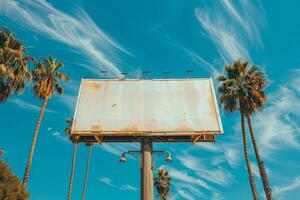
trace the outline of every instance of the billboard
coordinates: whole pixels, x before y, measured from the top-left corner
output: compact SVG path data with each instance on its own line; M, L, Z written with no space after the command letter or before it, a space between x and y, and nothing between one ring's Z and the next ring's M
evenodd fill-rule
M71 134L77 134L83 136L99 135L112 137L116 136L168 136L170 137L187 136L223 134L223 130L220 118L212 80L209 78L197 78L195 79L151 79L147 80L132 79L120 80L116 79L102 80L82 80L78 97L76 109Z

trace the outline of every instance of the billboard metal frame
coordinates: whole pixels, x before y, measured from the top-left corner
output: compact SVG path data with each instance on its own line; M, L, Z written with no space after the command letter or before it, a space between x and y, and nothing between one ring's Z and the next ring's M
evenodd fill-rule
M70 135L79 136L79 141L82 142L138 142L142 141L146 138L150 138L156 142L190 142L194 143L199 142L215 142L215 135L223 134L223 129L218 107L214 86L211 78L194 78L190 79L146 79L147 81L180 81L197 80L201 80L205 79L210 81L210 88L213 100L214 106L214 111L218 122L219 130L221 131L208 131L210 130L195 132L197 131L171 131L166 132L138 131L123 132L121 131L87 131L73 132L73 130L75 123L73 123ZM146 80L144 79L128 79L124 80L116 79L82 79L77 99L76 108L74 115L74 120L76 120L76 116L78 112L78 107L80 100L80 95L82 88L83 81L137 81L141 81Z

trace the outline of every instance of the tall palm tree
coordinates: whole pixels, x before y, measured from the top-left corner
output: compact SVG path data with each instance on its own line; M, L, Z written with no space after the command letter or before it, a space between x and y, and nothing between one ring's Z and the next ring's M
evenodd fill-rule
M258 200L258 196L256 188L256 185L254 180L254 176L253 176L251 167L249 158L248 147L246 134L245 123L245 114L241 106L240 108L240 116L242 132L243 144L244 155L245 157L246 163L249 179L251 189L253 197L254 200Z
M84 186L82 194L82 200L84 200L86 190L88 179L89 169L90 163L90 159L93 145L92 143L88 143L85 145L89 146L88 159L87 158L86 171L84 185Z
M154 184L156 188L157 192L158 195L157 195L160 199L161 200L166 200L168 196L172 195L171 194L170 191L170 187L171 177L169 176L169 172L163 169L159 168L157 171L158 176L154 177Z
M31 74L28 68L28 61L32 60L32 57L26 56L25 53L25 49L24 45L22 41L15 38L13 34L10 30L4 28L0 28L0 102L5 102L8 97L13 93L21 94L23 92L26 85L26 80L31 80Z
M59 71L63 65L63 63L55 60L52 56L44 58L43 62L35 61L36 67L32 72L33 78L34 83L33 90L36 96L43 100L43 104L40 113L36 126L33 137L29 156L24 175L23 180L23 185L27 186L27 182L29 177L31 165L32 163L35 146L39 130L44 114L47 104L48 100L53 96L55 91L59 95L63 94L63 89L59 82L65 81L69 81L69 77L65 74Z
M248 88L250 80L248 75L251 74L254 68L252 66L249 70L248 62L243 62L240 60L235 60L232 65L226 65L225 68L226 77L222 76L218 76L218 80L222 82L222 84L219 88L219 91L221 94L220 100L223 105L226 112L240 111L241 124L242 130L242 136L243 140L244 152L249 179L250 185L252 191L253 199L257 200L258 198L256 187L255 183L250 164L248 151L246 134L245 125L245 116L249 111L248 99L252 97L248 97Z
M250 135L258 165L266 196L267 200L271 200L272 196L271 189L268 180L264 165L260 155L256 141L252 124L251 117L257 110L261 111L263 107L266 102L266 97L264 91L266 86L265 73L257 71L257 67L253 65L251 67L247 62L243 62L240 60L236 60L232 66L225 66L225 70L228 76L226 78L221 76L218 79L224 83L220 88L222 94L221 99L223 98L224 102L239 101L240 105L240 111L241 107L247 119Z
M251 117L255 112L257 110L261 111L263 106L266 102L266 97L264 91L264 89L266 86L265 74L257 71L257 67L253 66L252 69L249 74L250 84L248 85L249 91L248 90L249 96L252 98L249 98L248 103L249 110L246 114L247 121L250 134L256 158L264 189L267 200L272 200L272 194L264 164L261 158L259 150L257 145L253 127L252 125L252 121Z
M74 145L73 155L72 162L71 172L69 185L68 190L68 198L66 199L71 200L71 195L73 183L74 173L75 169L76 159L77 149L79 141L79 136L70 136L70 139L71 141Z

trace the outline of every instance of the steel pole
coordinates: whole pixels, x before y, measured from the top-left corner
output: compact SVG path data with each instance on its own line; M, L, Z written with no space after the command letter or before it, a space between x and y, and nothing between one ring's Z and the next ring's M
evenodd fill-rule
M145 139L141 144L141 200L153 200L153 180L152 161L152 142L148 140L150 139Z

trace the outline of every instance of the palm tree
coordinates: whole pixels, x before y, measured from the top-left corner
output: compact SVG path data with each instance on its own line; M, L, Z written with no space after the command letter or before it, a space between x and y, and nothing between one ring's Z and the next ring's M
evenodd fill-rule
M73 183L74 173L75 169L76 159L77 149L79 141L79 136L70 136L70 139L71 141L74 145L73 156L72 161L72 165L70 179L68 191L68 200L71 200L71 195Z
M33 137L29 156L24 175L23 180L23 185L27 186L27 182L29 177L31 165L32 163L35 146L39 130L44 114L48 101L54 94L56 91L59 95L63 94L63 89L59 82L65 81L69 81L69 77L65 74L59 71L63 65L63 63L59 61L55 61L55 59L51 56L44 58L43 62L35 61L36 67L32 72L33 78L34 83L33 90L36 96L43 100L43 104L40 113L36 126Z
M244 152L249 179L250 185L252 191L253 199L257 200L258 198L256 187L250 164L248 151L246 134L245 125L245 116L248 111L249 113L248 102L249 97L247 93L249 82L249 74L251 74L254 67L248 68L248 62L243 62L239 60L235 60L232 65L226 65L225 68L226 77L222 76L218 76L218 80L222 82L222 84L219 88L219 91L221 94L220 100L223 105L226 112L233 112L239 110L240 112L241 123Z
M0 28L0 102L5 102L8 97L13 93L21 94L23 92L26 85L26 80L31 80L31 74L28 68L28 62L33 58L25 55L25 50L23 42L15 38L13 34L10 30L4 28Z
M82 194L82 200L84 200L86 189L87 184L88 180L89 169L90 163L90 159L93 145L92 143L88 143L85 145L89 146L88 159L87 158L86 171L84 184L84 188Z
M264 91L266 86L265 73L257 71L257 67L253 65L249 66L248 62L243 62L237 59L232 66L225 66L225 70L229 76L227 78L220 76L218 80L223 81L223 86L221 86L221 92L224 100L228 102L233 98L234 98L236 102L239 101L240 107L247 119L250 135L259 169L265 192L267 200L272 200L272 195L265 168L259 152L254 133L251 117L257 110L261 111L263 107L266 102L266 97Z
M158 195L157 195L160 199L161 200L166 200L168 196L172 195L171 194L170 191L170 187L171 177L169 175L168 171L167 171L163 169L159 168L157 171L158 176L154 177L154 184L156 188Z
M252 69L249 74L250 84L248 84L249 92L248 90L249 96L252 98L249 98L248 103L249 110L246 114L248 125L249 130L254 150L260 173L264 188L265 193L267 200L272 200L272 194L264 164L261 158L256 141L254 130L252 125L252 121L251 117L255 112L257 110L261 111L263 106L266 102L266 97L264 91L264 89L266 86L265 74L257 71L257 67L253 66L252 65Z

